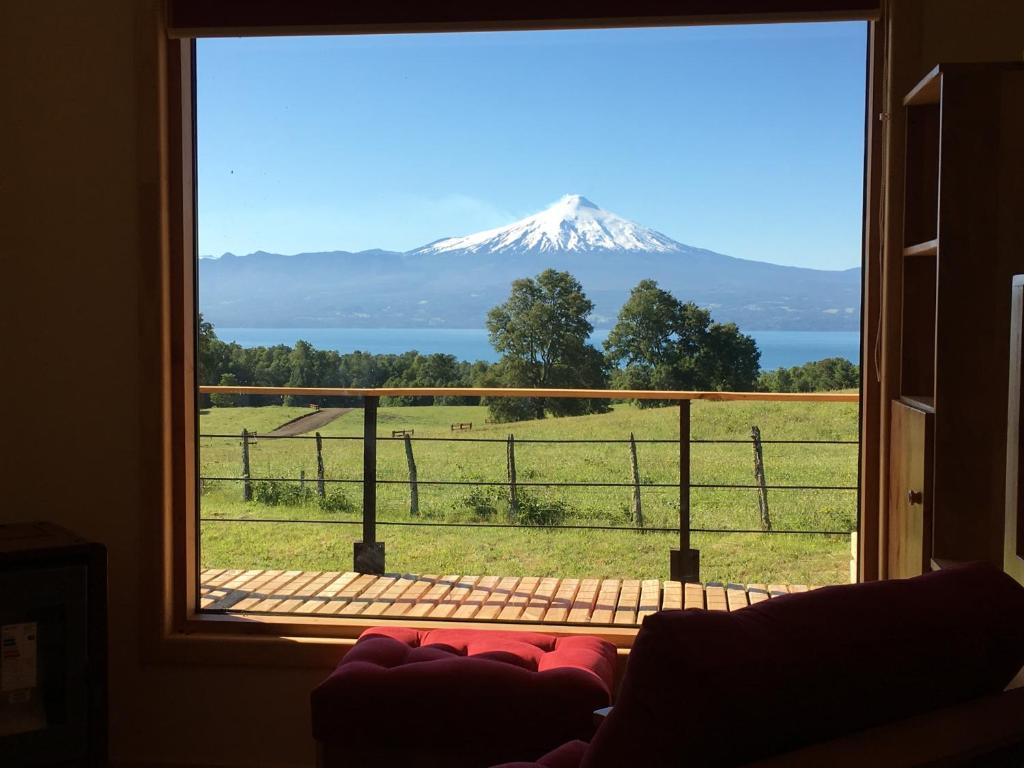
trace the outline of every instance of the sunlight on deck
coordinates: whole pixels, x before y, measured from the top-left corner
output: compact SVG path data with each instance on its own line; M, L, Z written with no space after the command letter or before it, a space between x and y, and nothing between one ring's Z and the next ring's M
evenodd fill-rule
M347 572L206 569L200 575L200 603L203 610L249 613L400 619L404 618L540 624L578 624L637 627L645 616L662 609L694 608L733 611L777 596L816 588L799 585L684 584L677 581L627 579L389 574L380 576Z

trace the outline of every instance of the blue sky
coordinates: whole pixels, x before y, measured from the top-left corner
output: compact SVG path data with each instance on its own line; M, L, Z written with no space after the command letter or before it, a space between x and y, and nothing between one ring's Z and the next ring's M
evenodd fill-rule
M288 254L316 250L410 249L434 240L503 225L539 210L566 193L582 193L599 205L687 244L743 258L830 269L855 267L860 261L866 25L862 23L389 36L208 39L198 41L199 252L205 256L261 250Z

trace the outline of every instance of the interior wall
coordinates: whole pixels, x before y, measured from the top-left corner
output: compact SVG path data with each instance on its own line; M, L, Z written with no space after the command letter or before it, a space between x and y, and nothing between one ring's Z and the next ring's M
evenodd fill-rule
M158 0L106 0L100 3L69 3L56 0L6 0L0 4L0 92L6 97L0 127L4 150L0 186L0 263L2 270L0 312L7 457L0 472L5 500L0 517L6 521L49 519L108 545L110 561L111 702L111 757L124 763L244 766L294 766L314 764L308 719L308 692L327 670L155 665L141 651L140 617L149 598L140 586L152 557L146 533L159 510L156 449L159 400L153 391L160 344L159 316L153 284L160 238L158 113L161 9ZM1024 9L1018 1L894 0L894 11L907 16L895 44L914 35L920 53L895 61L903 79L915 79L937 60L1018 58L1024 45Z
M0 5L0 93L4 94L0 131L3 146L0 179L0 222L2 389L6 450L0 474L4 489L0 520L49 519L107 545L109 553L111 668L111 752L114 759L127 762L249 766L313 765L314 753L308 723L308 693L327 670L161 667L148 663L141 648L140 616L149 597L139 588L152 557L147 551L146 523L159 513L156 448L159 400L153 388L160 347L158 307L154 291L160 241L158 72L162 10L157 0L108 0L92 3L45 0L4 0Z

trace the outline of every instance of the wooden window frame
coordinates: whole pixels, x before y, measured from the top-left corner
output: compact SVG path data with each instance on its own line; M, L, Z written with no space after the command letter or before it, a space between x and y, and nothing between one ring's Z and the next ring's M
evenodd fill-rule
M523 3L481 13L479 3L465 9L423 12L429 6L400 4L385 11L307 0L280 3L275 0L170 0L161 54L161 192L162 244L160 256L161 336L161 507L154 519L154 563L150 593L157 597L145 609L156 614L148 623L148 656L162 662L331 667L369 624L364 620L321 617L213 615L200 612L198 605L197 445L196 312L195 38L233 34L335 34L542 29L800 21L864 20L869 23L864 212L861 421L859 575L861 579L877 578L878 522L876 504L879 479L878 414L880 388L869 368L877 326L873 319L879 292L879 274L872 257L878 242L879 142L874 116L879 113L882 44L877 2L783 1L764 3L715 1L672 3L641 2L629 5L629 16L615 15L621 4ZM523 625L520 629L602 636L626 653L637 630ZM408 621L408 626L453 627L454 622Z

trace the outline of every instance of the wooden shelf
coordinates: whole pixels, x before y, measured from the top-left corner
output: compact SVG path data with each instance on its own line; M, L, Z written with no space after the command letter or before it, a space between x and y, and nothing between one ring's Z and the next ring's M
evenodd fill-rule
M923 411L927 413L935 413L934 401L934 397L922 395L901 395L899 399L904 404Z
M934 238L929 240L905 247L902 254L906 257L931 256L937 256L938 250L938 239Z
M904 106L918 106L939 103L941 94L941 66L936 66L906 95L903 101Z
M932 557L930 560L930 566L932 571L944 570L957 567L965 564L970 561L959 560L937 557Z

